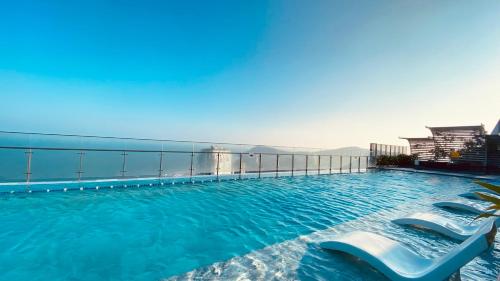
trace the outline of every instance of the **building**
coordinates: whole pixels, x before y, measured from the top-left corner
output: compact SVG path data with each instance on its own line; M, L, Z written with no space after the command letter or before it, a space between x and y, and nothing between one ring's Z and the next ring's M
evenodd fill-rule
M478 165L486 165L486 151L485 142L486 132L483 125L479 125L475 126L461 126L439 127L426 127L432 132L434 143L434 160L438 162L463 162L472 163Z
M420 161L450 163L457 166L468 167L481 167L484 169L498 170L500 167L500 137L499 133L500 127L500 119L491 135L487 135L484 125L463 126L427 127L431 132L432 136L428 137L412 138L401 138L408 140L410 147L410 153L415 154Z

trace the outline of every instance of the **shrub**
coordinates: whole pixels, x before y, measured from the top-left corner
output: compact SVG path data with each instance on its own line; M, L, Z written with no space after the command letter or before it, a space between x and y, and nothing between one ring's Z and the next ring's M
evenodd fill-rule
M383 166L394 165L394 158L391 156L386 155L382 155L377 158L377 165L379 166Z
M382 166L395 166L408 167L413 166L414 162L415 159L416 161L416 155L410 155L400 154L396 156L394 156L382 155L377 158L377 165Z

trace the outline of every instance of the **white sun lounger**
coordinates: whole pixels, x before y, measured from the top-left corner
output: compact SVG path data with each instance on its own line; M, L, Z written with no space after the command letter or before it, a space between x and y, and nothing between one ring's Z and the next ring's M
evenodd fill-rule
M451 200L449 201L445 201L433 203L433 205L442 208L447 208L479 214L490 212L494 212L491 210L486 210L488 209L484 205L469 201L463 200Z
M444 235L461 241L465 240L477 232L481 225L466 225L458 223L437 214L431 213L414 213L414 214L398 219L392 220L392 222L401 225L407 225L425 229L429 229L436 232Z
M488 195L495 195L497 194L492 191L484 188L477 188L465 193L459 194L459 196L471 199L475 199L482 200L476 193L477 192L484 193Z
M392 280L416 280L425 281L444 280L453 275L459 275L459 269L480 254L488 249L493 244L496 232L496 228L494 219L487 219L481 226L475 234L454 248L446 255L433 259L424 258L398 242L376 234L368 232L355 231L326 242L320 244L320 248L331 250L344 252L357 257L365 261Z

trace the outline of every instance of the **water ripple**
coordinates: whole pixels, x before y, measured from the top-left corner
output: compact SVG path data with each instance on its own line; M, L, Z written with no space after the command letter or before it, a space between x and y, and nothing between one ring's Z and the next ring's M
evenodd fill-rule
M456 178L398 172L376 172L359 174L286 178L180 184L157 187L110 189L102 188L98 190L6 196L0 197L0 249L0 280L32 280L34 275L47 280L157 280L170 277L174 280L316 280L378 280L383 277L370 268L354 266L348 257L333 256L317 248L317 242L342 232L358 229L366 229L400 240L425 256L433 257L444 253L457 243L439 236L395 226L389 223L390 218L417 210L431 210L466 222L472 218L465 214L452 214L432 207L431 203L436 200L451 198L474 186L469 180ZM496 250L476 259L463 269L464 280L488 280L498 274L500 253Z

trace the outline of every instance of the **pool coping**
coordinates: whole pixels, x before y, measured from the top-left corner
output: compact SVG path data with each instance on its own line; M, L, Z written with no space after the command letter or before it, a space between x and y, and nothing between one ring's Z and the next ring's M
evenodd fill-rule
M210 182L217 182L239 180L255 180L267 178L278 178L300 176L317 176L340 175L360 174L368 172L373 169L362 169L346 173L339 170L333 171L331 173L307 174L303 172L296 172L294 175L289 172L262 172L260 175L256 173L236 174L208 175L179 176L177 177L147 177L102 179L74 181L63 180L59 181L46 181L28 182L8 182L0 183L0 196L4 194L11 194L47 192L59 192L107 189L124 188L164 186L180 184L190 184Z
M478 175L467 173L462 173L448 172L432 170L423 170L411 168L386 167L379 167L376 169L383 170L390 170L408 172L439 175L448 176L460 177L465 178L475 179L488 180L493 180L500 181L500 175Z

